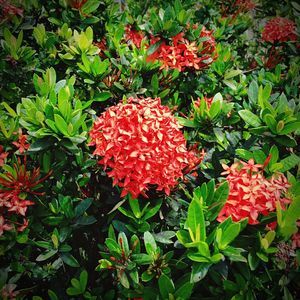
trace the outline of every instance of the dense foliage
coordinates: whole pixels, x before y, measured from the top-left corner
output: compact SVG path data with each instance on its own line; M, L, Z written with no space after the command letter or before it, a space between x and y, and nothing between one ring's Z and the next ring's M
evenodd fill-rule
M234 299L300 299L300 156L299 49L300 5L295 1L193 0L156 1L70 0L0 0L0 238L0 299L101 299L105 300L120 299Z

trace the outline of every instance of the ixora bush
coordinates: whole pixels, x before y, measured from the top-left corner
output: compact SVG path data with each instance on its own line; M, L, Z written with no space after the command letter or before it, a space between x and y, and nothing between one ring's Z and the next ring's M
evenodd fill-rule
M300 299L300 161L299 46L300 6L294 1L192 1L151 1L75 0L27 1L0 0L0 291L0 299L52 299L142 299L146 300L225 299Z

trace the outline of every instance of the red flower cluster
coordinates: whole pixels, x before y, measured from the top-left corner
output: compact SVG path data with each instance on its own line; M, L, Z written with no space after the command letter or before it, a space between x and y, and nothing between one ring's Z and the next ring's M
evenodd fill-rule
M1 18L2 16L5 20L6 19L12 16L16 15L23 16L23 9L21 8L19 8L9 3L11 2L7 0L0 0L0 7L2 11L1 14Z
M95 42L94 45L99 48L100 52L99 51L99 55L101 58L105 58L106 56L104 52L105 51L107 50L107 43L105 38L102 38L100 42Z
M247 163L242 161L235 163L229 167L223 163L223 166L225 170L222 174L227 174L226 180L228 181L230 189L229 195L226 203L220 212L217 220L220 222L224 221L227 217L231 216L234 221L238 221L244 218L248 217L248 224L257 224L260 222L257 219L260 214L267 215L276 209L276 201L280 201L282 205L289 203L290 199L282 197L285 194L290 186L286 178L283 174L275 174L269 179L265 178L263 174L264 167L267 165L267 160L263 167L261 164L255 164L252 158Z
M1 168L4 164L5 159L6 159L9 154L8 152L4 152L4 149L2 145L0 145L0 166Z
M20 153L21 154L22 154L29 149L30 145L30 144L27 143L27 135L23 135L22 133L22 129L20 127L19 132L18 142L12 142L12 144L16 146L18 149Z
M142 47L141 46L141 43L144 38L145 38L144 34L140 31L135 30L130 27L132 26L126 26L125 31L125 38L127 42L131 42L138 48Z
M276 43L275 42L296 41L297 40L297 36L295 33L296 28L296 24L292 21L286 18L280 17L276 17L272 19L265 25L265 26L262 33L262 39L266 42Z
M155 52L148 56L147 61L159 60L162 64L161 69L165 69L174 68L178 69L179 71L183 71L187 68L193 68L199 70L206 67L214 61L217 57L214 52L215 52L216 45L214 37L212 35L212 31L206 30L204 26L200 34L200 38L204 37L207 39L198 45L197 45L195 41L191 42L184 38L184 33L182 32L178 34L172 38L172 45L167 45L165 41L163 41ZM156 37L151 39L150 44L151 45L159 41L159 38Z
M0 220L0 237L3 233L3 230L11 230L13 227L9 224L5 223L4 215L7 214L8 215L12 213L25 217L28 206L33 205L34 202L24 199L24 196L28 193L39 195L44 194L32 191L37 187L37 185L50 176L51 172L41 179L38 179L40 174L40 168L34 168L32 172L26 170L26 157L25 155L23 165L19 157L17 164L13 165L13 172L6 172L1 175L0 182L0 214L2 218ZM23 217L23 224L14 222L19 226L17 231L22 231L26 228L28 224L28 220Z
M166 194L170 194L170 188L174 187L177 183L177 178L183 178L183 171L195 169L195 164L199 162L199 158L196 157L194 151L189 152L186 147L186 141L180 129L181 128L171 111L167 106L162 106L159 98L153 99L149 98L141 99L128 98L127 104L120 103L111 107L106 111L96 120L90 133L91 140L90 145L95 145L96 148L93 154L98 155L102 157L99 163L110 169L108 176L114 178L113 185L117 185L123 188L121 196L124 196L130 192L133 198L137 198L139 194L146 196L145 193L150 187L154 185L158 191L164 190Z
M256 4L250 0L237 0L236 2L235 0L234 7L236 7L238 9L238 13L246 12L252 10L256 7Z
M73 8L80 10L82 7L87 1L88 0L70 0L70 6Z
M223 17L228 16L231 14L232 15L231 17L232 21L238 16L242 13L245 13L252 10L256 7L256 5L252 0L248 0L224 1L225 0L221 1L223 2L221 6L222 15Z

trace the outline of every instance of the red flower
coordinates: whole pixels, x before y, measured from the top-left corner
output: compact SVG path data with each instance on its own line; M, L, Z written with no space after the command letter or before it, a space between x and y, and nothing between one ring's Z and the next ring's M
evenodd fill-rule
M251 10L255 8L256 6L256 4L250 0L239 0L235 1L235 2L234 6L238 8L239 12L246 12Z
M5 224L5 220L3 216L1 214L0 217L0 237L2 236L4 231L8 231L12 229L13 227L10 225L6 223Z
M227 174L226 180L228 181L230 189L228 198L217 219L220 222L224 221L227 217L231 216L234 221L238 221L248 216L248 224L259 224L258 218L260 214L267 215L276 209L276 201L280 201L282 205L289 203L290 199L282 197L284 196L290 186L285 176L280 173L273 175L269 180L262 175L264 165L254 164L254 160L249 160L248 163L244 162L238 162L229 167L223 164L225 171L221 174Z
M164 190L166 194L170 194L170 188L174 187L177 183L177 178L183 178L183 169L190 168L195 155L191 155L186 148L186 142L180 128L181 128L171 111L167 106L162 106L159 98L153 99L148 98L144 99L139 99L129 98L126 104L121 103L111 107L106 111L96 120L90 133L91 140L90 145L95 145L96 148L93 154L101 157L99 163L110 169L108 176L114 178L113 185L117 185L123 188L121 196L124 196L130 192L133 198L137 198L140 193L145 196L145 192L152 186L155 186L157 190Z
M29 149L30 145L30 144L25 143L27 142L27 135L23 135L22 133L22 129L20 127L19 131L19 135L18 142L12 142L12 144L14 144L18 149L20 153L21 154L25 152L25 151Z
M21 8L19 8L9 3L11 1L4 0L0 0L0 7L2 11L2 14L1 14L4 19L6 19L12 16L16 15L23 16L23 9Z
M87 1L88 0L70 0L70 6L73 8L80 10L82 7Z
M276 17L272 19L265 25L265 26L262 33L262 38L265 42L269 42L273 43L278 42L283 42L291 40L291 41L295 41L297 40L297 36L295 33L296 28L296 24L292 21L286 18L280 17Z
M0 145L0 166L1 168L4 164L5 159L6 159L9 154L10 153L2 151L4 150L4 149L2 145Z
M170 68L174 69L175 68L180 71L184 71L188 68L192 69L199 70L206 67L213 62L216 58L213 53L215 52L215 41L212 35L212 31L207 31L204 26L200 34L200 38L206 37L207 39L198 46L195 42L191 42L184 38L184 33L182 32L173 37L172 38L172 42L169 46L164 40L155 52L148 56L147 61L151 61L158 60L162 63L160 69L164 69L168 70ZM158 42L161 39L157 37L153 37L150 41L150 45Z
M211 106L213 101L214 97L210 97L204 96L204 98L203 98L207 105L207 107L209 110ZM194 103L195 108L199 108L200 107L200 103L201 99L199 98L197 98L197 99Z
M23 217L25 217L28 206L35 204L32 201L25 199L27 193L38 195L42 195L44 193L35 192L34 189L38 187L38 184L45 180L53 172L49 172L44 178L39 179L40 172L39 168L34 168L32 172L27 171L26 164L26 157L25 155L23 165L20 158L17 163L13 165L13 171L9 172L8 171L1 174L0 181L0 216L8 215L15 214L22 216L23 220L22 223L14 222L10 222L15 224L20 225L17 229L19 231L23 231L28 225L28 220ZM10 229L12 229L11 225L4 224L4 219L0 221L0 227L9 226ZM0 228L0 235L3 233Z
M24 164L21 164L21 160L22 159L18 158L18 163L13 165L14 172L5 172L0 179L0 185L4 186L5 189L0 191L1 192L13 191L19 193L26 192L24 193L29 193L37 195L41 195L44 194L32 191L37 187L37 185L43 181L51 175L52 171L49 172L44 178L38 179L40 175L40 168L34 168L32 172L27 171L27 160L25 155L24 160Z
M294 233L292 237L292 247L293 249L300 248L300 232L296 232L298 233Z
M266 225L266 230L273 230L274 231L276 229L277 225L277 221L273 221L275 222L272 222Z
M141 46L141 43L144 38L144 34L140 31L135 30L130 27L132 26L126 26L125 31L125 38L127 42L131 42L130 41L138 48L142 47Z
M107 50L107 46L106 39L104 38L102 38L100 42L95 42L94 45L99 48L100 52L99 51L99 55L101 58L105 58L106 56L104 52L105 51Z

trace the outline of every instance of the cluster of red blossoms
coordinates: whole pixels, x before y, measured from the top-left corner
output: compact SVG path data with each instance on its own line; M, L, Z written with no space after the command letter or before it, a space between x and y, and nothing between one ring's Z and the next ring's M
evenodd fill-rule
M106 111L96 120L90 133L91 140L90 145L95 145L96 148L93 154L102 157L98 162L111 170L107 172L107 175L114 178L113 184L123 188L121 196L125 196L130 192L133 198L137 198L139 194L146 196L145 192L151 187L155 187L159 191L164 190L165 194L170 194L170 189L177 184L177 178L183 178L184 173L191 171L199 164L203 156L198 157L193 150L187 151L185 138L180 130L180 126L170 110L167 106L162 106L159 98L153 99L149 98L141 99L136 99L132 97L128 99L126 104L122 103L111 107Z
M231 19L232 21L242 13L246 13L249 11L253 10L256 6L256 5L253 1L249 0L240 0L230 1L226 0L226 1L223 0L221 6L222 16L225 17L231 15Z
M264 165L254 163L253 159L251 159L247 162L237 162L230 166L223 164L224 171L222 175L227 174L226 180L228 181L230 189L228 198L226 203L220 212L217 220L220 222L224 221L227 217L231 216L234 221L238 221L244 218L248 217L248 224L259 224L258 218L260 214L267 215L271 212L276 210L276 202L279 201L282 205L290 203L290 199L284 197L284 195L290 186L285 176L281 173L275 174L269 179L265 178L262 172L270 159L270 155Z
M141 46L141 43L142 41L145 37L142 31L138 31L134 29L129 25L125 27L125 38L126 42L131 42L138 48L142 47Z
M155 52L148 56L147 61L151 61L158 60L162 63L161 69L165 69L174 68L183 71L188 68L192 68L198 70L206 67L212 63L217 57L216 51L216 43L211 31L207 30L204 26L200 34L200 38L205 38L207 39L198 45L197 45L195 41L191 42L184 38L184 33L182 32L178 34L172 38L172 45L168 45L165 41L162 41L159 47ZM150 41L150 45L154 44L160 41L160 38L154 37Z
M19 8L11 4L10 1L6 0L0 0L0 4L1 14L0 14L3 19L6 19L16 15L23 16L23 9L21 8ZM1 20L0 22L1 24Z
M271 19L265 26L262 33L262 37L263 41L273 43L278 42L295 41L297 40L297 36L295 33L296 28L296 24L292 21L286 18L280 17L276 17L272 19Z
M33 205L32 201L25 199L25 195L29 193L37 195L41 195L42 193L32 191L37 187L37 185L46 179L51 173L50 171L43 179L38 179L40 174L40 168L34 168L32 172L28 171L26 166L27 162L26 156L24 156L23 164L20 158L18 158L17 163L13 164L12 172L7 171L1 174L0 181L0 237L4 231L12 230L15 227L11 224L17 225L17 231L23 231L28 225L28 221L25 216L28 206ZM29 148L30 144L27 143L27 136L22 134L22 130L20 128L18 141L13 143L18 149L20 153L24 153ZM9 154L8 152L4 152L4 148L0 144L0 167L3 167L6 160ZM10 220L8 220L11 215L22 216L22 223Z

